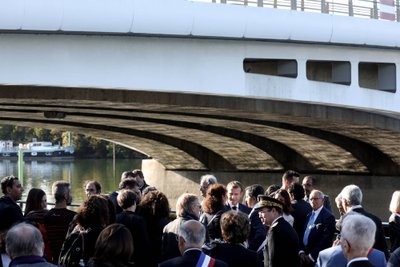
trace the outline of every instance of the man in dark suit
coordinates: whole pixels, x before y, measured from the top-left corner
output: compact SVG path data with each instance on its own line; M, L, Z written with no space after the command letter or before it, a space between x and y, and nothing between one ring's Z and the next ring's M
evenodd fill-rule
M304 232L308 221L307 219L307 215L312 212L311 205L303 199L305 195L303 187L299 183L294 183L289 186L288 191L291 199L291 203L293 210L291 214L294 219L293 227L296 231L298 235L300 240L303 240Z
M396 267L400 266L400 247L396 249L391 255L387 264L387 267Z
M385 240L385 236L383 231L382 222L378 217L364 210L362 206L361 207L362 199L363 195L361 190L358 186L354 185L348 185L342 189L341 193L340 193L342 201L343 208L346 213L353 211L361 214L369 218L374 222L376 226L375 241L374 248L379 250L385 253L386 259L390 258L390 254L388 250L387 244Z
M225 267L229 266L224 262L210 257L203 253L201 249L202 245L204 244L206 231L204 226L199 222L195 220L190 220L181 224L179 234L178 246L182 256L173 258L163 262L159 264L159 267L187 267L204 266Z
M296 267L300 266L298 253L299 249L299 240L297 234L291 225L282 217L283 203L276 199L263 195L259 197L259 201L255 209L258 210L262 222L269 226L270 226L267 238L267 244L264 248L263 255L264 253L264 267L283 267L285 266Z
M300 179L300 174L297 172L292 170L288 170L283 174L282 179L282 184L281 188L287 190L290 185L291 184L295 183L299 183Z
M257 184L255 184L245 188L245 201L247 206L252 209L248 216L250 220L250 233L248 239L248 248L257 252L266 237L266 227L262 223L259 217L258 212L253 208L257 203L257 197L264 194L264 190L262 186Z
M248 207L240 203L241 200L243 196L243 193L244 189L242 184L238 181L232 181L227 184L227 190L228 200L226 204L226 207L232 210L244 212L245 214L249 214L251 212L251 208Z
M315 176L310 176L312 175L304 177L304 178L302 182L302 185L304 189L305 193L304 201L309 202L310 196L311 191L316 190L317 180ZM329 196L324 194L324 207L326 208L332 213L331 201Z
M317 259L320 251L329 247L332 245L335 228L335 219L333 215L323 206L324 199L324 195L321 191L313 190L310 195L310 203L312 207L313 211L307 216L308 218L302 242L301 243L301 251L299 252L301 261L304 266L314 266Z
M369 218L365 216L360 214L354 213L355 214L350 214L344 218L342 225L340 242L344 254L348 261L347 267L373 267L373 266L368 259L367 256L374 243L375 239L376 226L374 222Z

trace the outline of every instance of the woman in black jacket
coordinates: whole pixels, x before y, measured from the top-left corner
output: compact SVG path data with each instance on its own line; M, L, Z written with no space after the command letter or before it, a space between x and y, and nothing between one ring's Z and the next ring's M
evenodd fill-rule
M206 243L210 242L217 239L221 240L222 236L220 224L220 220L223 213L229 210L225 205L227 199L226 194L227 194L227 190L225 186L221 184L212 184L207 191L206 198L203 203L203 209L204 213L200 216L200 222L205 226L207 231L206 238Z

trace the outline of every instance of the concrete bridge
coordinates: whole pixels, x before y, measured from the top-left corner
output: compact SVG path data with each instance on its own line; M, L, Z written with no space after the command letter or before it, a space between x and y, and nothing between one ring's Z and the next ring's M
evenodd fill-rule
M264 173L294 169L304 173L383 175L400 175L400 120L399 69L400 25L396 22L258 7L191 2L183 0L87 0L83 1L41 0L0 0L0 123L62 129L106 139L140 151L155 160L167 170L181 171Z

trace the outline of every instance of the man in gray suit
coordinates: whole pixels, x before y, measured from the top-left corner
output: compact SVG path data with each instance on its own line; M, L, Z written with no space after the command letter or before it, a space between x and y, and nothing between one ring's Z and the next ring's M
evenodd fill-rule
M344 255L348 261L347 267L374 267L367 257L373 246L375 239L376 226L373 220L363 215L358 213L354 213L349 215L345 217L342 223L340 243Z
M340 245L338 245L324 250L320 252L315 267L346 267L348 262L343 253L342 249ZM376 249L372 249L368 256L368 260L376 267L386 267L386 261L384 253Z

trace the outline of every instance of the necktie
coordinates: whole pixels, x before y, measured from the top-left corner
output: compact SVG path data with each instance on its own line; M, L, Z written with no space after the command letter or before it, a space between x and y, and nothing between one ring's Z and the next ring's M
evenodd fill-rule
M236 208L238 207L234 206L231 208L236 211L238 209Z
M308 239L311 229L311 228L314 222L315 213L313 212L312 212L307 225L304 235L303 239L303 243L306 247L308 243Z

